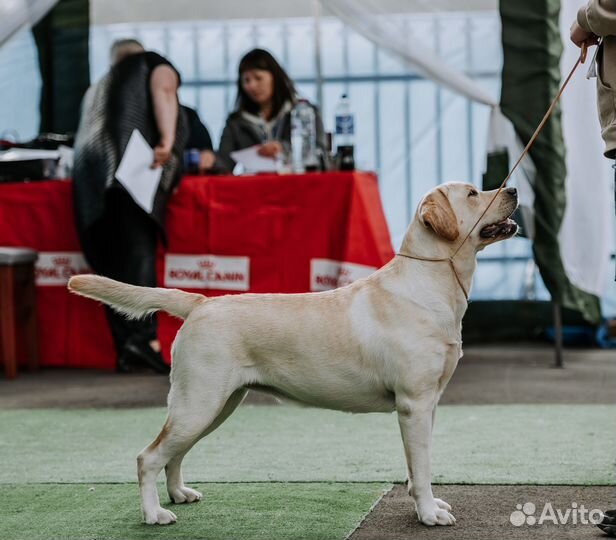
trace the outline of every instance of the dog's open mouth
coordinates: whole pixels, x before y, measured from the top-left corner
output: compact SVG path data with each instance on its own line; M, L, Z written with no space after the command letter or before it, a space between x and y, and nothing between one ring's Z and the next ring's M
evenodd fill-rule
M480 237L485 239L502 238L513 236L518 231L518 225L512 218L508 218L496 223L487 225L480 230Z

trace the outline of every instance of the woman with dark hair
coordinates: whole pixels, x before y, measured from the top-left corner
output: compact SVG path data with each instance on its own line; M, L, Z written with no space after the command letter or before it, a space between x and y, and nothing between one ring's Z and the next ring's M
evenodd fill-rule
M297 94L293 83L287 74L270 53L262 49L253 49L242 58L239 65L235 111L229 115L220 142L217 165L230 173L236 164L230 156L231 152L258 145L260 155L273 158L282 152L289 152L291 134L290 113L297 100ZM326 142L322 121L315 106L317 133L317 146L325 156Z

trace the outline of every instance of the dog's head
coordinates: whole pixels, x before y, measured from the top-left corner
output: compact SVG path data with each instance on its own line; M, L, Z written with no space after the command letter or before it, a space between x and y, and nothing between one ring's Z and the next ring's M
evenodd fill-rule
M479 191L473 184L449 183L436 187L424 197L419 206L416 218L437 240L455 247L464 239L488 206L497 191ZM518 229L517 223L510 218L518 205L517 192L515 188L506 188L500 192L494 202L480 220L467 241L477 252L492 243L509 238L515 235Z

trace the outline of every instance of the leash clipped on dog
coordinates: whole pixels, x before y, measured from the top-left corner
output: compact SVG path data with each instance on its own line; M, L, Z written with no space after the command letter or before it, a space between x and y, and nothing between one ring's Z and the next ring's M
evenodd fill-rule
M405 253L399 251L397 255L411 259L430 262L448 262L461 289L468 302L469 296L455 267L454 260L456 256L479 224L507 183L519 165L527 155L530 149L533 145L553 112L563 93L578 67L585 62L587 54L587 48L586 43L582 44L580 55L559 90L538 126L529 140L521 154L508 174L499 187L496 193L490 201L485 209L454 252L450 257L444 258L428 258Z

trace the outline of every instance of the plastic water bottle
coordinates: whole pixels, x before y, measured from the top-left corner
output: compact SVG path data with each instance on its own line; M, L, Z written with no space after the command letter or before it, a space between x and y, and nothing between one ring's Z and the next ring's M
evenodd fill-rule
M338 156L338 166L340 170L353 170L355 166L354 163L354 116L351 109L351 105L347 94L342 94L335 111L335 127L336 131L335 138Z
M300 98L291 112L291 142L292 166L293 172L300 173L307 171L313 171L318 169L318 162L316 146L316 119L314 110L307 100Z

